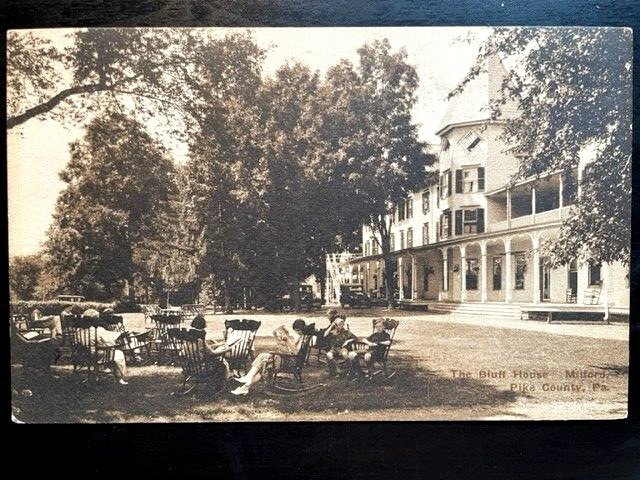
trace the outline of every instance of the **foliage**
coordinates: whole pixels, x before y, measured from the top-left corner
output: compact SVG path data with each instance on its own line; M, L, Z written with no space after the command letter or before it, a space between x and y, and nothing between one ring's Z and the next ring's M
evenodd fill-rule
M12 298L15 297L21 300L30 300L34 298L36 292L36 288L43 268L43 261L41 255L37 255L19 256L15 256L10 259L9 266L9 284Z
M153 248L152 241L162 235L160 218L174 189L172 172L173 165L164 152L148 135L139 123L119 113L112 112L94 120L87 128L85 138L71 145L71 160L60 176L67 186L59 197L45 249L50 258L49 267L58 281L58 290L66 288L82 294L89 298L119 298L125 284L133 288L136 273L146 270L146 265L138 261L137 254L147 248Z
M101 311L107 308L114 308L114 303L88 302L64 302L52 300L41 301L35 300L30 301L12 301L10 305L10 309L12 313L28 313L37 308L44 315L59 315L65 308L74 306L83 310L92 309Z
M481 48L476 64L453 94L457 93L480 71L482 63L488 56L498 54L517 59L519 67L511 71L503 86L504 98L491 106L495 119L501 116L501 108L509 97L519 102L519 115L506 123L503 136L512 152L523 155L517 178L538 177L545 172L560 171L569 179L572 170L588 162L580 186L581 193L569 219L564 222L557 240L546 246L555 263L567 263L575 258L609 262L618 261L628 264L630 255L631 165L632 33L629 29L544 28L497 28ZM575 189L578 185L569 183L566 187Z
M414 189L423 187L427 180L426 167L436 159L425 151L426 145L418 140L417 127L412 121L411 111L417 100L415 94L418 84L418 77L414 68L406 63L406 51L392 52L388 40L382 40L359 48L359 63L356 69L346 60L332 68L327 74L326 136L329 140L330 150L335 152L329 173L335 185L339 185L339 203L337 213L340 217L369 225L385 259L386 278L392 278L393 260L390 254L390 222L393 205ZM391 308L393 304L392 282L387 282L387 296Z

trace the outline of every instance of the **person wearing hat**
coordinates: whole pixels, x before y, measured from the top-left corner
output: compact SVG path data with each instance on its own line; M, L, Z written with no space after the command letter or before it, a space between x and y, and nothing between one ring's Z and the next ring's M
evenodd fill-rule
M245 395L249 393L250 387L260 381L264 376L265 370L269 364L273 362L277 353L269 352L264 352L259 354L253 362L247 374L234 380L244 384L230 392L235 395ZM293 332L289 333L288 329L282 325L275 329L273 334L277 341L277 350L282 353L289 354L297 354L299 349L303 331L306 325L303 319L296 319L292 325Z

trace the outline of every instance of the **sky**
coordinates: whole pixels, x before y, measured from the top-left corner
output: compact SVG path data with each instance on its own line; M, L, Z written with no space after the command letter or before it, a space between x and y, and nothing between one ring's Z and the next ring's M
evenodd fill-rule
M447 108L446 95L465 75L475 59L479 43L488 31L480 28L422 27L365 28L355 27L332 28L261 28L251 29L257 42L268 50L264 70L265 75L271 75L282 63L299 61L322 73L344 57L357 64L357 50L362 44L387 37L394 49L405 48L408 55L407 61L416 68L420 81L417 104L413 112L414 122L420 125L421 140L435 143L439 140L435 134ZM80 138L84 132L81 126L64 124L64 120L42 119L35 118L8 133L8 177L9 256L33 254L39 251L46 237L46 232L51 222L57 198L64 186L58 175L69 162L69 143ZM160 138L171 150L176 161L183 162L188 151L170 138ZM63 35L71 30L37 30L36 34L64 42ZM221 35L232 29L218 28L214 30ZM468 42L460 41L465 38L471 38Z

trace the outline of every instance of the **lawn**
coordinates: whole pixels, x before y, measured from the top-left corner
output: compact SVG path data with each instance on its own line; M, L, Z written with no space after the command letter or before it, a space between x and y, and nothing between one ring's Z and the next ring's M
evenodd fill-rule
M379 379L374 382L351 382L346 379L329 379L323 366L311 361L304 374L305 384L319 386L309 392L295 395L275 394L258 385L244 398L229 394L235 383L217 396L203 388L188 396L172 395L182 383L180 367L150 365L129 367L128 386L117 385L110 377L93 386L82 382L82 375L73 375L70 365L55 365L55 377L40 375L16 365L12 369L13 403L19 410L16 417L25 422L150 422L349 420L430 420L572 418L618 418L626 415L628 342L455 323L449 321L449 316L420 312L393 312L400 323L389 361L396 374L389 380ZM258 352L273 345L271 331L279 324L290 325L295 315L247 314L242 316L263 321L255 344ZM371 317L389 312L348 311L350 329L361 336L370 334ZM220 338L224 320L240 316L209 315L207 328L209 337ZM144 330L142 314L125 315L128 330ZM328 322L320 313L303 317L322 327ZM567 378L566 371L584 371L593 378ZM521 378L538 375L543 378Z

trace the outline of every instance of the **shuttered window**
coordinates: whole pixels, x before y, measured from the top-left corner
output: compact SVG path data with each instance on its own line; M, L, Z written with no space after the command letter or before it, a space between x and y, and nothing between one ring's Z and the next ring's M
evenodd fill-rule
M409 227L407 230L407 248L409 248L413 247L413 232L412 227Z
M478 190L480 191L484 191L485 187L485 168L483 167L478 167L477 172L477 178Z

